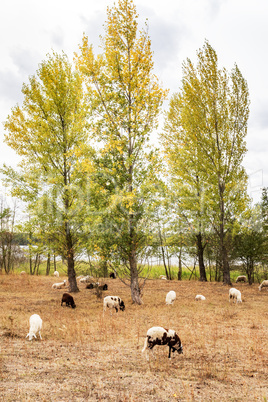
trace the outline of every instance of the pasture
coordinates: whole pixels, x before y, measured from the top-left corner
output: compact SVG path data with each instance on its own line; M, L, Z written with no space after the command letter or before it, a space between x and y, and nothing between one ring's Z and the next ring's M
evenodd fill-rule
M101 282L108 284L108 291L103 292L103 297L107 295L118 295L125 301L126 311L110 314L109 310L103 316L102 299L98 300L93 290L88 290L81 283L79 294L73 294L77 308L60 307L61 298L65 290L54 290L50 287L59 278L39 276L0 275L0 329L1 343L0 366L0 401L13 401L160 401L268 401L268 288L259 293L257 283L251 286L243 283L233 284L242 294L242 304L228 303L228 288L220 283L201 283L197 281L179 281L148 280L144 290L142 307L131 304L130 290L117 279L106 279ZM176 354L168 361L168 346L156 346L154 350L155 358L148 363L142 351L147 330L154 325L173 329L179 334L184 348L184 355ZM43 319L42 340L38 338L30 342L25 339L29 329L29 317L36 312ZM174 305L165 305L165 296L170 289L178 294ZM195 302L195 294L204 294L206 301Z

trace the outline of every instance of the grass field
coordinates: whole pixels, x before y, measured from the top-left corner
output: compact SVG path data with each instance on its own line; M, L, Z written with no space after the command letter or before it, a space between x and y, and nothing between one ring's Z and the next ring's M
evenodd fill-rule
M117 279L107 279L108 289L103 295L120 295L126 304L126 311L112 314L108 310L103 317L102 300L97 300L94 290L88 290L81 284L79 294L73 294L77 307L73 309L60 306L63 290L52 290L51 285L59 279L44 276L0 275L0 330L1 344L0 367L0 401L189 401L268 401L268 288L259 293L257 285L238 284L234 286L241 290L243 303L239 305L228 303L228 288L220 283L201 283L197 281L174 281L148 280L144 291L142 307L131 304L130 290ZM184 353L168 360L168 346L155 346L155 358L148 363L141 352L147 330L152 326L162 326L176 330L182 341ZM25 339L29 329L29 317L34 313L39 314L43 320L42 338L30 342ZM176 290L177 298L173 306L165 306L165 295L170 290ZM206 295L206 302L195 302L194 298L196 294Z

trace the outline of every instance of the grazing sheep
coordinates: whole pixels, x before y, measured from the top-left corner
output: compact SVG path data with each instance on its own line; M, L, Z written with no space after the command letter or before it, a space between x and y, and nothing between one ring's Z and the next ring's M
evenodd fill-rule
M260 292L263 287L268 287L268 280L264 280L264 282L263 280L259 287L259 290Z
M95 282L91 283L85 287L87 288L85 289L91 289L99 287L99 282L93 283Z
M241 282L247 282L247 277L243 275L239 276L236 278L236 283Z
M67 281L65 280L62 282L58 283L54 283L52 286L53 289L61 289L67 286Z
M76 308L76 305L73 298L70 294L66 293L65 292L62 296L61 307L65 302L66 306L70 307L70 305L73 309Z
M99 289L104 291L108 290L108 285L106 284L102 285L101 286L100 284Z
M106 296L103 301L103 312L105 312L107 307L110 309L114 309L113 308L118 312L119 308L122 311L126 310L125 309L125 305L123 301L120 297L116 296Z
M53 275L56 277L59 277L59 272L56 270L55 270Z
M26 275L26 272L24 271L22 271L21 270L20 275Z
M165 275L161 275L160 274L159 279L166 280L167 280L166 276Z
M109 277L110 275L110 278L115 279L116 278L116 274L117 273L114 272L110 273Z
M33 314L30 318L30 327L29 332L26 336L26 338L29 337L29 341L31 341L33 337L37 338L36 337L37 332L39 332L40 339L42 339L41 334L42 325L42 321L41 317L37 314Z
M92 276L88 275L83 277L78 281L81 283L87 283L91 282L94 278Z
M196 301L202 300L206 300L205 296L201 295L196 295L195 300Z
M166 304L171 305L169 304L173 304L176 298L176 294L175 291L169 291L166 296Z
M231 298L235 299L233 301L234 303L236 299L236 303L242 303L241 294L242 293L238 290L234 288L231 288L229 291L229 303Z
M166 329L162 327L152 327L147 331L147 335L145 340L144 347L142 350L142 354L146 349L146 357L149 362L149 355L148 351L153 349L154 345L169 345L169 353L168 358L171 358L171 351L174 353L176 350L179 354L183 354L183 348L179 337L174 330L170 329Z

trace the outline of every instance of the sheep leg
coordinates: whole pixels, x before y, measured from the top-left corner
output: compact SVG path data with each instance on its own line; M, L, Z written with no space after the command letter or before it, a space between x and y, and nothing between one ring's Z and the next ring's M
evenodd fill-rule
M41 339L42 339L41 335L41 331L39 331L40 340Z

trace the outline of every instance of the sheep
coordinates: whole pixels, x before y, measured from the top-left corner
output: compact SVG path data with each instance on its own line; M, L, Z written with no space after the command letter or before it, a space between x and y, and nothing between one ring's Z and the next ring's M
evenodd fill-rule
M142 353L146 351L146 358L149 362L149 350L152 350L155 345L169 345L169 353L168 358L171 359L171 351L174 353L176 350L179 354L183 354L183 347L181 341L179 337L174 330L170 329L166 329L162 327L151 327L147 332L147 333L143 349L142 348Z
M101 285L100 286L98 282L96 283L91 283L85 287L87 288L85 289L91 289L96 288L100 290L104 290L102 291L108 290L108 286L107 284Z
M67 286L67 281L65 280L62 282L58 283L54 283L52 286L53 289L61 289Z
M76 308L76 305L73 298L70 294L66 293L65 292L62 296L62 298L61 305L62 307L64 302L68 307L72 307L73 309Z
M115 272L111 272L113 273L109 273L111 274L109 275L111 279L115 279L116 277L116 273Z
M56 277L59 277L59 272L56 270L55 270L53 275Z
M166 280L167 280L166 276L165 275L161 275L160 274L159 279Z
M21 270L20 275L26 275L26 272L24 271L22 271Z
M264 280L264 282L263 280L259 287L259 290L260 292L263 287L268 287L268 280Z
M242 303L241 294L242 293L238 290L234 288L231 288L229 291L229 303L231 298L235 299L233 301L234 303L236 299L236 303Z
M247 282L247 277L244 275L240 275L242 276L238 276L236 279L236 283L241 282Z
M173 304L176 298L176 294L175 291L169 291L166 296L166 304L171 305L169 304Z
M110 309L114 308L116 311L117 313L119 309L122 311L126 310L125 309L125 305L123 301L120 297L116 296L106 296L103 301L103 313L105 312L107 307Z
M91 282L94 278L92 276L88 275L83 277L78 281L81 283L87 283Z
M91 283L85 287L87 288L85 289L91 289L99 287L99 282L94 282L96 283Z
M26 338L29 337L29 341L31 341L34 336L36 339L36 333L39 332L40 339L42 339L41 334L42 325L42 321L41 317L37 314L33 314L30 318L30 327L29 332L26 336Z
M196 295L195 300L196 301L202 300L206 300L205 296L201 295Z

